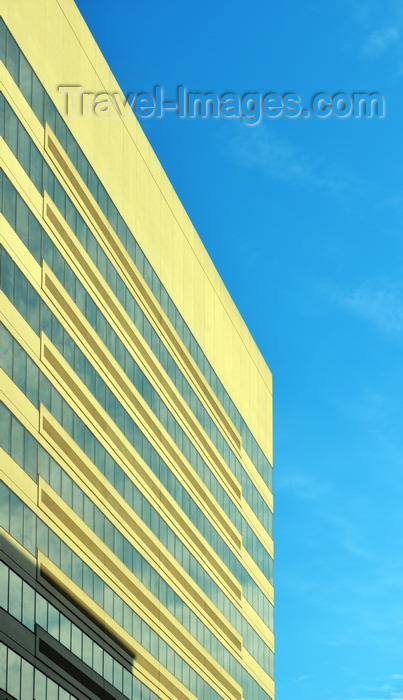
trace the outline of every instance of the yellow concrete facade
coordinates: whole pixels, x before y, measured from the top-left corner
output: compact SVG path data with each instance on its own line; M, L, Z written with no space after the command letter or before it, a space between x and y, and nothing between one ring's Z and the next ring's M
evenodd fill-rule
M66 114L66 94L58 87L75 85L92 94L121 92L73 0L0 0L1 176L0 253L0 456L0 598L0 687L17 699L28 700L31 685L45 688L43 698L128 698L132 700L270 700L274 698L273 666L272 413L272 376L133 113L107 118Z

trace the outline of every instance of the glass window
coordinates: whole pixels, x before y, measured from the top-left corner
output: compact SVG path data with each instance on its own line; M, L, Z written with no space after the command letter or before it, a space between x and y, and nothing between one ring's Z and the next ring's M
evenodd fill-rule
M93 328L96 328L97 316L97 307L95 303L91 297L87 294L85 294L87 303L86 314L85 314L89 322Z
M150 650L151 630L149 626L143 621L142 620L141 629L141 642L142 646L149 651Z
M67 138L66 151L68 156L72 162L74 166L76 166L77 158L77 144L75 140L68 129L67 130Z
M23 582L22 599L22 622L25 626L34 631L35 621L35 593L32 587L25 582Z
M21 669L21 698L33 698L34 680L34 669L32 665L23 659L22 658Z
M52 488L59 494L61 493L61 469L57 463L51 458L50 465L50 476L49 483Z
M130 255L130 248L133 248L133 244L134 240L132 236L128 234L126 225L122 218L118 212L117 224L117 228L114 229L117 231L118 237L125 245L126 237Z
M53 103L45 92L45 118L54 133L55 133L56 129L56 110Z
M21 197L17 197L16 226L16 231L18 235L24 244L28 247L29 233L29 210L25 203Z
M85 495L84 500L84 521L93 531L94 527L94 505L91 500L87 497Z
M92 667L93 657L93 643L92 641L87 635L83 634L83 649L82 658L84 662L85 663L89 666Z
M104 652L104 665L103 676L108 683L112 684L113 682L113 660L109 653Z
M7 647L0 642L0 688L6 689L7 679Z
M174 668L174 660L175 654L173 649L167 645L164 644L166 647L167 654L166 667L173 675L175 671Z
M76 290L75 301L79 309L84 313L85 311L85 301L86 295L85 290L83 286L79 281L76 286Z
M13 360L13 344L12 337L10 334L2 324L0 324L0 364L2 368L11 379L13 372L12 370Z
M131 545L127 539L124 539L123 560L124 564L131 570L132 569L133 557L133 549Z
M164 287L162 285L161 287L161 300L160 302L163 309L166 314L168 310L168 295Z
M13 365L12 378L19 388L25 393L26 383L26 355L21 346L17 343L13 341Z
M142 564L142 558L140 554L134 550L133 555L133 564L132 569L134 574L140 579L141 579Z
M35 514L29 508L25 507L24 509L23 534L23 545L31 554L36 555L36 526L37 522Z
M62 256L59 251L55 248L53 252L53 264L52 268L54 273L59 280L63 283L64 281L64 260Z
M113 685L120 691L122 691L123 687L123 669L120 663L115 660L114 661L114 676Z
M159 300L160 296L161 283L160 282L156 274L153 269L152 272L152 290L157 299Z
M3 207L3 214L13 229L15 230L16 224L16 191L7 178L4 178L3 193L3 198L4 202ZM12 112L10 110L10 114L6 113L6 140L15 138L16 142L16 120L14 124ZM7 129L9 132L9 136L7 139ZM15 133L13 132L15 127Z
M115 206L110 198L108 198L107 217L111 225L116 232L117 229L117 210ZM126 242L126 235L124 235L123 243L125 246Z
M104 522L105 527L104 540L107 547L113 551L114 547L114 528L111 522L107 519L105 519Z
M89 169L88 186L90 191L95 199L96 200L97 200L98 180L96 175L92 167L89 164Z
M123 626L126 631L131 635L129 636L133 636L133 617L131 608L125 603L124 602L123 617Z
M140 681L136 678L132 676L132 700L141 700L142 694L142 685Z
M104 516L101 511L97 508L95 508L94 511L95 520L94 525L94 531L97 536L101 539L103 540L104 538L104 526L105 520Z
M36 623L41 627L46 630L48 627L48 605L45 599L40 595L36 595L36 610L35 619Z
M94 646L93 661L93 667L95 672L102 676L103 674L103 651L99 645L95 644Z
M61 546L61 568L64 573L70 578L72 578L72 552L62 541Z
M81 630L77 626L73 625L72 626L71 645L71 649L72 653L81 658L82 656L82 637L83 635Z
M27 357L27 364L26 368L27 370L26 393L28 399L36 406L38 405L39 395L39 371L37 367L31 358Z
M67 690L59 686L59 700L73 700L73 696L70 695Z
M127 669L123 669L123 693L126 697L131 698L132 698L132 675Z
M48 624L47 631L54 637L58 640L60 633L60 614L58 610L52 605L48 603Z
M84 436L85 432L84 429L84 424L76 414L74 414L74 427L73 436L75 441L80 448L84 451Z
M11 570L9 572L9 588L12 593L9 598L9 606L8 610L10 614L18 620L21 621L22 617L22 579L18 576Z
M87 183L88 173L88 163L83 153L80 148L78 148L77 169L84 182Z
M84 221L81 216L77 213L77 227L76 234L78 239L84 248L86 248L87 230L87 228Z
M95 438L93 434L89 429L85 427L85 452L88 457L89 457L91 461L94 461L95 457Z
M49 550L49 529L42 520L38 518L36 520L37 538L38 546L43 553L48 556Z
M114 596L113 591L108 587L110 586L104 586L104 603L103 607L105 612L112 617L113 617L113 600Z
M76 284L78 284L78 279L77 281L73 272L69 266L65 262L65 283L64 281L66 291L70 295L73 300L75 299L76 289Z
M0 403L0 446L10 455L11 443L11 414L10 412L3 403Z
M83 586L83 563L78 556L72 553L72 579L81 589Z
M94 574L92 570L87 566L86 565L82 568L84 568L83 586L83 590L92 598L93 598L94 588Z
M23 517L23 503L16 495L11 492L10 525L10 532L11 536L15 538L18 542L22 543Z
M60 540L56 534L51 530L49 530L49 557L56 565L60 567Z
M69 476L68 476L64 470L61 470L61 495L64 501L71 507L72 503L73 495L73 482Z
M43 123L44 117L44 90L42 86L35 73L33 73L32 78L32 108L37 117L41 123Z
M150 644L150 653L156 658L158 658L158 654L159 640L158 636L154 630L150 630L151 635ZM178 678L180 677L179 675Z
M46 700L58 700L58 685L52 680L53 679L47 678L47 689Z
M6 61L6 27L1 17L0 19L0 61L2 61L5 65Z
M85 382L86 359L83 353L76 347L75 354L75 358L74 367L75 371L80 379Z
M17 156L19 161L24 169L26 173L30 175L30 170L31 156L30 152L31 148L31 141L29 136L27 132L24 127L20 123L18 127L18 145Z
M98 575L94 574L94 593L93 598L95 603L97 603L102 609L103 605L104 589L104 585L102 580Z
M123 600L116 595L114 597L114 614L113 616L116 621L120 624L122 623L123 619Z
M77 214L76 210L73 204L70 199L67 198L66 203L66 220L73 232L76 228Z
M19 64L20 52L18 47L15 41L9 32L7 32L6 64L7 68L15 82L18 86L19 78Z
M40 400L49 411L50 407L51 386L49 380L40 372Z
M106 280L111 289L114 293L116 293L117 285L117 273L112 264L108 259L107 264L107 275Z
M123 407L116 399L111 397L111 401L113 401L115 405L115 410L114 421L120 430L125 434L125 420L130 423L131 419L125 411ZM113 415L112 413L109 415Z
M72 626L70 621L62 613L60 616L60 643L69 649L71 645L71 628Z
M105 475L108 481L113 485L114 485L114 461L110 454L105 451L104 450L105 458Z
M144 276L144 255L142 251L136 242L135 251L135 263L139 270L142 275Z
M52 337L52 314L50 310L46 304L41 303L40 309L41 323L41 328L44 333L50 338ZM45 246L44 244L42 247L42 254L44 255L44 259L46 259ZM47 237L44 237L44 243L48 240Z
M54 201L57 207L62 215L65 216L65 210L66 196L64 191L58 180L55 180L55 192Z
M123 536L119 531L115 530L115 546L114 550L117 557L122 561L123 561L123 554L124 540Z
M7 688L7 692L9 693L18 700L21 698L20 692L21 672L21 657L16 654L12 649L8 649Z
M55 193L54 194L56 181L55 177L50 168L44 160L43 163L43 188L48 192L50 196L54 199Z
M134 497L134 485L129 478L126 477L124 480L124 498L128 504L132 507L133 507Z
M55 133L57 138L65 151L66 151L67 147L67 129L65 124L63 120L58 112L56 112L56 128Z
M26 279L22 274L20 270L13 264L14 269L15 279L15 288L13 301L17 309L26 320L27 317L27 299L28 283Z
M46 676L42 672L35 668L35 683L34 696L34 700L43 700L46 696Z
M97 264L99 271L104 278L106 278L107 262L107 257L103 250L99 247L98 248L98 255Z
M108 196L106 191L104 187L100 181L98 184L98 203L102 211L106 214Z
M0 561L0 607L8 611L9 598L9 594L8 569L4 563Z

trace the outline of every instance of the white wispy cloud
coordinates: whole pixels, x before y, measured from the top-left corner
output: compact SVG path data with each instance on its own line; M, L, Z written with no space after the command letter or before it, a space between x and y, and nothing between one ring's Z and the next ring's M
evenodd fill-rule
M298 182L308 182L318 185L323 185L323 178L318 175L320 168L320 163L316 161L313 156L309 155L300 147L292 144L276 135L272 129L266 128L262 125L258 127L246 127L242 124L227 142L227 154L241 166L248 169L256 169L277 179Z
M355 696L360 700L403 700L403 692L399 691L396 691L389 687L385 687L378 689L374 688L373 690L375 694L360 696Z
M277 476L276 483L276 491L283 490L290 492L297 497L309 501L321 499L324 495L329 492L329 485L325 483L315 479L309 475L298 472L290 472L290 473Z
M333 485L322 478L315 478L309 473L295 469L285 474L279 474L276 479L276 492L281 491L305 503L307 507L315 512L317 520L321 523L321 527L326 528L328 538L338 547L346 552L357 561L377 563L380 558L374 549L368 545L368 539L363 522L367 516L367 512L371 507L361 495L351 496L348 504L346 504Z
M403 285L389 283L382 286L375 287L369 284L360 287L350 292L340 296L340 302L353 313L370 322L382 331L402 333L403 329Z
M391 71L391 77L397 77L403 73L403 53L400 40L403 35L403 8L400 0L354 0L352 5L354 20L358 28L358 45L361 58L365 60L378 59L382 56L391 56L398 70Z
M365 40L361 51L363 56L373 58L377 58L386 51L393 45L397 43L400 37L400 32L398 28L394 26L390 26L385 28L372 31Z
M394 674L387 681L382 684L376 685L370 685L361 683L353 685L347 688L346 695L329 698L329 700L403 700L403 691L401 688L401 683L396 683L396 680L400 680L402 676L398 674Z
M403 60L401 60L393 77L396 78L401 78L403 75Z
M348 195L353 197L370 191L371 186L348 168L344 162L331 162L322 156L318 157L298 144L290 141L276 133L273 127L263 123L252 127L237 123L224 140L226 155L239 167L259 172L261 175L290 183L294 185L311 189L327 191L339 197Z
M399 213L403 214L403 196L400 192L386 198L384 201L380 202L380 206L385 207L396 209ZM403 64L402 67L403 70Z
M352 7L355 19L359 26L365 29L371 26L371 21L373 20L373 16L376 5L376 0L352 0Z

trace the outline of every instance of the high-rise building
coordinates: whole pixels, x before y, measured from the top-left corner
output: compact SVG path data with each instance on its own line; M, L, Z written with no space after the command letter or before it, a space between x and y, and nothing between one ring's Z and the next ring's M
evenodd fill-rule
M97 113L66 115L68 86L80 86L95 95L119 93L119 88L73 0L0 0L0 208L0 699L25 700L109 699L150 700L268 700L273 697L273 565L271 463L271 374L133 114L100 119Z

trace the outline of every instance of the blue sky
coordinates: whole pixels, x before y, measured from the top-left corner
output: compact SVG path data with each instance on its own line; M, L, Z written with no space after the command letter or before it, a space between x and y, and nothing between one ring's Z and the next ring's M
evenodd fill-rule
M189 2L124 0L100 3L78 0L78 5L124 91L151 92L155 84L162 85L167 96L173 98L178 84L196 92L297 92L307 103L316 92L378 91L386 97L385 119L265 119L253 127L231 119L179 119L174 115L142 121L142 125L274 375L276 596L276 700L403 700L403 200L403 5L393 0L339 0L336 4L315 0Z

